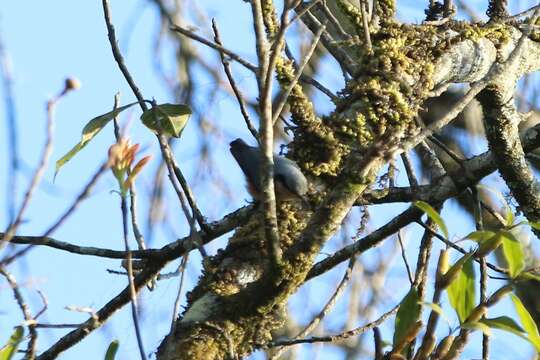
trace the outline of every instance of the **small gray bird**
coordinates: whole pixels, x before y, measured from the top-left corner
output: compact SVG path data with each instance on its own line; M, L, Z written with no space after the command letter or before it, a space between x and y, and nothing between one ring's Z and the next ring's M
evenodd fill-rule
M305 201L305 195L308 189L308 182L296 163L289 159L275 155L273 156L274 166L274 179L276 199L281 201L295 199L301 199ZM260 172L261 163L263 155L259 148L247 145L242 139L238 138L230 143L230 151L246 177L248 184L248 189L255 200L260 199L261 193L261 184L262 180Z

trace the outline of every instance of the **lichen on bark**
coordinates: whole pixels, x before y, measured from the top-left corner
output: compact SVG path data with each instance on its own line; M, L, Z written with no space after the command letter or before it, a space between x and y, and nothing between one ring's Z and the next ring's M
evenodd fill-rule
M309 178L322 184L316 193L310 194L312 202L319 204L315 219L310 219L310 210L299 203L279 203L277 212L279 233L284 259L278 273L269 271L267 248L264 244L264 221L261 213L256 211L245 225L238 228L226 248L205 262L205 271L196 287L189 295L187 309L171 336L181 340L172 346L162 345L159 359L224 359L232 351L237 355L246 355L271 338L271 332L282 324L287 301L303 282L324 242L333 234L359 194L373 182L384 159L370 162L363 172L348 169L352 154L356 154L352 160L362 159L361 155L376 144L389 139L396 141L413 133L417 128L415 118L434 86L432 78L437 60L454 42L477 36L493 36L498 39L504 38L504 31L496 28L484 29L455 25L453 40L447 40L449 28L400 24L392 20L396 3L392 0L379 0L376 12L382 17L381 26L371 33L372 48L368 51L359 37L349 47L358 68L340 93L334 111L326 116L317 116L312 103L298 83L294 86L288 99L294 135L287 155L295 160ZM288 89L295 76L295 70L291 61L278 56L275 70L277 79L283 89ZM277 21L272 1L267 0L262 3L264 23L271 39L277 31ZM320 219L318 228L306 227L308 220L315 223ZM359 168L365 164L357 162L349 168ZM327 196L326 188L337 189ZM192 314L198 307L206 310ZM362 26L360 21L354 21L355 26Z

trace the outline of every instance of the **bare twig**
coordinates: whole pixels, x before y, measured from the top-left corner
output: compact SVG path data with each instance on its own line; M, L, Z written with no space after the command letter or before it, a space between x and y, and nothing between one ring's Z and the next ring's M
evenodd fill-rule
M417 261L415 277L415 284L420 298L423 302L425 295L426 289L426 285L428 280L427 275L433 240L432 232L435 232L436 224L430 219L428 219L425 224L422 222L423 225L432 231L425 231L422 237ZM435 206L436 211L440 212L442 206ZM416 221L419 223L420 221Z
M369 21L366 9L366 1L364 0L360 0L360 6L362 18L364 34L365 39L368 52L369 53L373 53L369 26Z
M308 84L313 86L324 94L332 100L332 102L337 103L340 98L331 91L317 80L306 74L301 74L300 81L305 84ZM292 53L287 43L285 45L285 53L288 59L291 60L296 71L298 71L298 66L297 62Z
M407 152L403 152L401 155L401 158L406 171L410 186L414 188L418 186L419 184L417 176L416 176L412 162Z
M52 238L43 236L15 236L12 240L12 244L26 244L46 246L75 254L115 259L125 259L127 255L125 251L112 250L100 248L79 246L56 240ZM248 206L239 209L227 215L220 220L210 223L208 232L200 231L198 233L204 244L230 231L246 221L254 207ZM172 260L184 255L194 248L190 235L187 236L158 249L135 250L131 252L133 259L163 259ZM0 233L0 238L5 234Z
M315 79L305 74L301 74L300 81L306 84L312 85L313 86L324 94L328 97L335 103L337 103L339 99L340 98L330 91L330 90Z
M528 9L518 13L510 17L510 19L515 19L524 16L528 15L535 12L536 10L540 9L540 5L536 5Z
M40 323L36 323L35 326L37 328L51 328L55 329L72 328L76 328L80 326L80 324L52 324Z
M36 169L32 177L29 185L23 197L23 201L15 218L6 231L2 242L0 242L0 249L8 243L15 234L22 220L24 214L35 192L48 165L49 158L52 153L54 121L54 113L55 107L59 100L72 89L71 84L69 79L65 81L63 90L56 96L47 102L46 110L47 110L46 140L42 151L40 160Z
M135 330L139 352L142 360L146 360L146 356L145 352L139 323L137 305L137 297L133 279L133 271L131 254L128 237L128 216L127 199L124 192L121 195L121 206L123 238L126 256L128 284L130 295L131 313Z
M114 26L112 22L108 0L102 0L102 5L104 13L104 17L108 33L109 43L110 41L113 56L119 67L124 77L128 83L138 101L141 108L144 112L148 109L145 103L144 97L133 79L126 66L121 53L118 47L118 43L116 37L115 30Z
M369 249L374 247L379 244L385 239L407 225L420 219L423 213L415 207L410 207L383 226L350 245L344 247L329 257L315 264L307 275L306 280L313 278L325 272L354 255L367 251Z
M52 360L57 358L59 354L66 350L80 341L94 330L103 325L113 314L130 301L131 297L130 287L128 286L86 321L77 328L64 336L48 349L36 358L38 360ZM159 270L167 264L168 260L162 260L149 263L145 269L135 277L133 282L136 291L138 291L159 272Z
M482 215L482 211L481 200L476 187L471 187L470 189L474 206L474 214L476 229L478 231L484 231L484 223ZM480 303L487 301L487 292L488 280L487 263L484 255L480 260ZM487 333L483 333L482 346L482 360L489 360L489 336Z
M301 339L286 340L273 342L267 345L267 347L288 346L305 343L330 342L334 342L345 339L362 334L380 325L390 317L398 311L399 304L393 308L374 321L364 325L348 331L339 334L319 337L313 337Z
M397 236L401 252L401 255L406 268L407 273L410 284L412 285L414 281L413 278L410 266L407 259L406 255L405 248L402 237L402 229L401 229L397 231Z
M182 259L180 265L178 269L180 273L180 278L177 295L175 301L173 308L170 330L171 334L174 330L180 307L181 295L183 288L185 273L189 257L189 254L186 254Z
M183 212L190 228L191 239L200 252L204 259L207 255L197 233L194 223L195 218L199 219L199 224L203 230L207 230L208 228L202 217L202 215L199 211L195 203L193 198L189 197L187 190L192 194L183 175L180 170L176 165L169 146L164 137L160 132L157 136L164 155L170 181L176 193ZM190 213L184 198L185 193L192 208L193 217ZM184 192L178 186L177 180L180 180L180 185L184 184L183 188ZM176 178L172 175L175 174Z
M17 119L13 85L13 72L10 59L6 51L3 40L0 37L0 59L1 65L0 69L2 74L2 81L4 96L5 113L7 130L6 135L7 152L9 159L8 164L6 188L7 207L6 212L9 225L13 223L15 218L15 206L17 190L17 184L16 177L19 170L19 165Z
M2 267L0 267L0 274L4 276L9 284L13 292L14 297L20 309L30 334L30 340L28 344L26 352L25 359L34 359L35 355L38 334L35 328L35 318L31 314L27 304L25 302L16 280L14 276L8 272Z
M40 297L42 301L43 305L42 309L39 310L34 317L36 320L46 311L48 307L48 303L47 299L43 293L39 290L37 290L38 294Z
M351 277L355 262L355 258L353 256L349 262L349 263L344 275L342 279L338 285L335 291L322 309L316 317L314 317L311 321L301 332L296 335L294 339L303 338L311 333L319 324L324 318L332 309L335 305L338 299L344 291ZM270 359L278 359L282 355L286 348L282 347L277 349Z
M439 234L422 222L421 221L417 221L417 223L423 227L435 237L440 240L448 246L458 251L463 254L467 254L468 252L466 250L452 242L448 240ZM486 263L487 267L497 272L508 275L508 270L499 267L490 263ZM479 262L480 260L478 259L474 259Z
M161 134L157 134L158 139L162 155L168 165L169 171L169 176L174 187L173 173L180 184L192 209L193 214L203 231L206 226L205 220L197 206L192 192L174 158L169 145ZM148 107L141 92L137 86L125 64L123 57L118 47L114 27L110 15L108 0L102 0L104 13L104 17L108 32L108 36L113 56L121 71L137 99L143 112L148 110Z
M86 199L97 182L100 177L108 167L107 161L105 161L94 174L88 183L84 186L82 190L74 201L70 206L58 219L39 239L46 239L58 229L73 213L78 207L83 200ZM0 261L0 264L7 265L20 256L24 255L24 254L36 245L32 243L27 247L10 256L5 258Z
M241 113L244 118L246 125L253 136L260 143L259 135L249 116L243 97L233 77L231 68L229 63L222 52L220 52L220 56L222 64L228 80L234 93L239 105ZM222 46L219 32L216 21L215 19L212 19L212 26L214 33L214 40L218 45Z
M230 50L203 38L189 30L177 25L171 25L171 30L182 34L205 45L218 51L219 52L229 56L232 60L236 61L251 71L257 74L258 70L257 67Z
M308 63L312 56L320 40L322 34L325 29L325 25L322 25L319 29L315 35L311 46L306 54L304 59L299 67L296 72L295 76L291 82L285 90L284 89L278 98L276 105L276 108L274 112L272 122L274 123L276 122L284 107L290 94L293 89L297 84L303 72L305 67Z

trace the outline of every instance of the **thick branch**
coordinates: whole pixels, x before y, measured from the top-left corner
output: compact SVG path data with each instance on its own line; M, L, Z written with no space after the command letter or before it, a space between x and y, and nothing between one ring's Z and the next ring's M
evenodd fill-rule
M405 203L420 200L430 203L435 203L444 199L458 195L463 191L477 183L484 177L497 170L498 162L491 150L473 157L462 162L459 171L445 175L432 184L415 187L396 187L385 190L374 190L366 192L363 197L357 204L365 203L374 204L401 202ZM526 154L540 148L540 124L526 131L522 137L521 143Z
M512 99L505 101L501 92L494 88L485 89L480 95L479 99L483 108L486 133L490 148L501 174L526 217L531 221L540 222L540 185L525 158L525 153L519 137L518 125L522 120L522 115L517 112ZM535 230L535 234L540 238L540 231Z

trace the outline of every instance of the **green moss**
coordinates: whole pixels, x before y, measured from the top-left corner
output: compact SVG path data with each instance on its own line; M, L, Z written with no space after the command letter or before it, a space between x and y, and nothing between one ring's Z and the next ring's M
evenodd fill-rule
M366 70L347 83L342 93L342 101L332 115L325 119L326 124L333 130L342 143L348 144L351 148L363 150L382 137L415 125L414 120L421 103L433 85L431 79L436 56L437 43L436 29L432 27L418 27L395 24L388 24L386 28L372 37L372 54L365 50L361 59L362 63L360 68Z
M346 0L338 0L337 3L338 7L343 11L348 18L351 23L355 25L358 29L361 29L363 25L362 16L360 9L352 4Z
M394 23L392 19L395 9L395 0L378 0L377 6L378 13L385 16L379 30L371 35L373 48L368 52L364 45L357 42L355 51L358 71L341 92L334 112L322 118L317 117L312 104L300 85L295 85L288 100L294 124L294 140L289 146L289 156L296 160L306 175L315 176L333 191L339 175L340 198L351 199L376 180L376 167L368 174L344 173L344 161L351 153L360 154L374 143L407 135L409 130L416 130L414 119L433 86L432 77L436 61L454 43L468 39L488 38L500 45L509 38L508 28L503 25L484 26L455 23L451 28L460 34L447 41L448 29L429 26L413 26ZM319 251L323 241L335 230L335 224L329 222L319 229L321 236L283 263L279 274L269 274L264 236L264 220L260 213L255 213L246 224L237 229L226 248L208 261L203 277L189 297L188 307L207 293L215 294L219 301L220 314L213 314L212 319L219 324L219 330L214 330L207 324L183 325L191 338L199 336L204 339L211 330L216 342L199 341L186 352L199 356L211 354L223 359L230 345L239 356L250 353L257 344L266 343L271 336L270 331L281 325L288 298L300 285ZM281 248L285 251L297 242L309 218L297 203L280 203L277 212ZM295 76L295 71L290 61L280 57L276 65L277 78L283 88L288 88ZM271 1L263 1L265 24L270 35L276 31L276 19ZM337 211L347 209L351 202L343 201L332 208L320 207L321 215L333 220ZM239 284L239 271L253 270L254 283ZM356 26L361 26L357 14L350 8L347 14ZM317 204L327 195L324 190L312 196L311 200Z
M279 26L278 24L276 11L272 0L261 0L263 19L266 31L269 36L273 37L277 34Z
M377 0L376 3L376 10L375 8L376 14L380 17L381 21L381 22L385 23L392 22L394 18L396 9L396 4L395 0Z
M452 44L466 40L478 41L479 39L486 38L493 42L498 47L510 40L510 26L506 24L497 22L496 23L480 24L471 24L467 22L456 22L453 26L453 30L458 31L460 35L452 39Z

